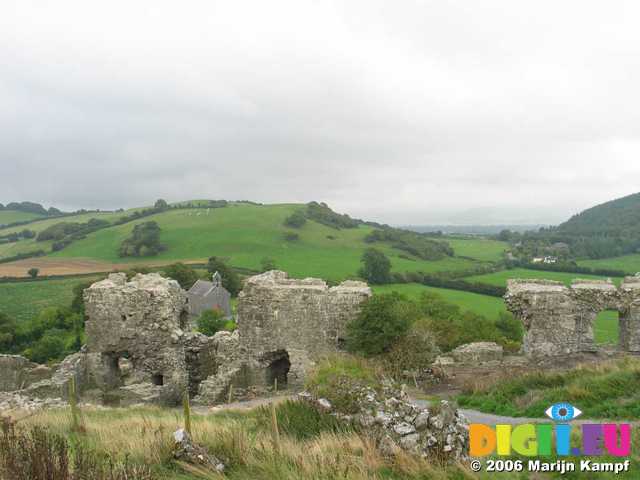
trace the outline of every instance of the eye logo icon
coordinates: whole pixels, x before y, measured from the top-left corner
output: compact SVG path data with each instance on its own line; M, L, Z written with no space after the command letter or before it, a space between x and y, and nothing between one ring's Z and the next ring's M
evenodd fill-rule
M554 404L547 409L545 413L548 417L557 422L567 422L572 420L576 418L583 413L582 411L570 404L565 402L563 402Z

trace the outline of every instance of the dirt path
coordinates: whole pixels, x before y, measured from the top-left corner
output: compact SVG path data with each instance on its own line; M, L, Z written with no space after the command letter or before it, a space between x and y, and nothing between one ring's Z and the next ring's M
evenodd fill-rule
M253 400L239 401L230 403L211 406L193 406L192 410L199 414L208 414L228 410L249 410L274 403L280 403L286 400L292 400L296 398L295 395L278 395L280 396L252 399Z

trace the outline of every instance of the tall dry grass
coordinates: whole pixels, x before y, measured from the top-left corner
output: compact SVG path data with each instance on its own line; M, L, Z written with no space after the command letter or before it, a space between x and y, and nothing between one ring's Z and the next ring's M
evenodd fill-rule
M228 465L224 478L241 479L291 479L362 480L395 478L444 480L451 478L467 478L470 474L465 468L453 466L449 469L433 466L423 459L400 453L392 458L383 457L369 438L354 433L324 432L310 439L302 440L290 435L281 435L276 443L271 428L264 428L254 413L228 411L219 414L202 415L192 414L191 425L194 440L204 446ZM69 410L55 410L43 411L20 422L23 428L39 426L81 442L86 447L110 454L125 455L133 462L154 466L154 470L163 478L195 479L200 478L223 478L216 474L186 465L177 465L171 461L171 434L183 425L182 411L150 407L126 409L84 408L85 431L81 436L69 432L70 414Z

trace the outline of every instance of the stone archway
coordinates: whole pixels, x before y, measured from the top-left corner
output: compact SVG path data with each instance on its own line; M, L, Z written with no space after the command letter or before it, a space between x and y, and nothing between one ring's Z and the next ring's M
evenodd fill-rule
M288 381L288 375L291 368L291 364L288 352L284 350L280 350L271 354L266 370L266 382L268 386L276 385L280 388L286 388Z
M524 353L530 356L548 356L563 355L584 352L593 352L597 350L594 340L594 322L601 311L618 311L619 336L618 345L621 350L640 354L640 277L627 277L619 288L609 281L577 280L568 287L559 282L543 280L509 280L505 301L508 309L524 323L525 333L523 345Z

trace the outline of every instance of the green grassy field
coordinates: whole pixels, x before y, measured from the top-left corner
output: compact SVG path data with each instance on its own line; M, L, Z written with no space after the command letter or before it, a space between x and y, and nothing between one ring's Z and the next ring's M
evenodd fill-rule
M28 221L33 219L42 218L42 215L26 212L10 210L4 210L0 212L0 225L4 225L16 222ZM29 227L23 225L21 229L27 228Z
M203 260L213 255L224 257L234 266L258 270L263 257L274 258L277 266L296 277L316 276L330 280L340 280L354 276L359 269L361 256L364 250L371 245L362 241L372 228L364 225L354 229L336 230L309 220L301 229L290 229L283 226L284 219L301 206L290 204L261 206L242 204L233 204L225 208L212 209L208 212L204 209L172 210L133 222L98 231L52 255L53 258L88 258L113 262L139 262L144 259L156 262L169 262L181 260ZM129 236L135 225L150 220L156 221L161 229L161 242L168 246L168 250L155 257L142 258L120 258L117 253L122 240ZM408 260L398 257L403 252L384 244L374 244L389 256L395 271L413 271L436 272L468 269L477 263L472 260L448 257L439 261ZM300 239L296 241L285 241L284 234L288 231L299 233Z
M606 268L624 271L630 275L634 275L638 272L640 272L640 254L633 254L624 256L602 259L577 261L578 265L591 268Z
M66 306L70 305L73 295L72 289L76 284L93 281L99 277L85 277L57 280L46 280L10 283L0 283L0 310L19 321L27 320L38 314L42 309L53 306Z
M95 212L93 213L85 213L76 215L72 215L64 217L58 217L42 219L26 225L0 229L0 235L3 235L14 232L18 232L26 228L35 232L39 232L52 225L63 222L76 222L81 223L86 222L92 218L97 218L109 221L116 220L127 213L101 212Z
M604 311L599 314L595 321L593 329L594 331L594 336L596 343L601 343L615 344L618 342L619 332L619 322L618 313L613 311Z
M468 281L475 281L500 286L506 286L507 280L516 278L525 279L545 279L559 281L569 285L575 279L581 278L588 279L604 279L607 277L571 273L543 271L533 270L517 268L518 269L505 270L493 273L473 276L464 278ZM620 278L613 278L614 283L619 284L621 280Z
M498 261L502 259L502 255L509 243L481 238L445 238L445 239L454 250L456 256L462 256L484 261Z
M51 250L52 241L40 242L36 242L35 239L27 239L10 243L0 244L0 258L12 257L22 253L25 253L40 250L47 252Z
M500 298L463 291L448 289L444 289L426 286L419 284L390 284L392 285L373 286L374 293L388 293L394 291L401 293L410 298L418 298L425 291L433 292L442 296L445 300L458 306L464 310L469 310L489 318L497 319L499 313L506 311L503 300Z
M437 293L449 302L458 306L463 310L469 310L490 319L497 319L500 312L506 312L504 301L500 298L456 290L435 288L418 284L393 284L373 287L374 293L387 293L394 291L404 294L410 298L417 298L425 291ZM606 311L599 314L594 323L594 335L596 343L618 343L618 312Z

